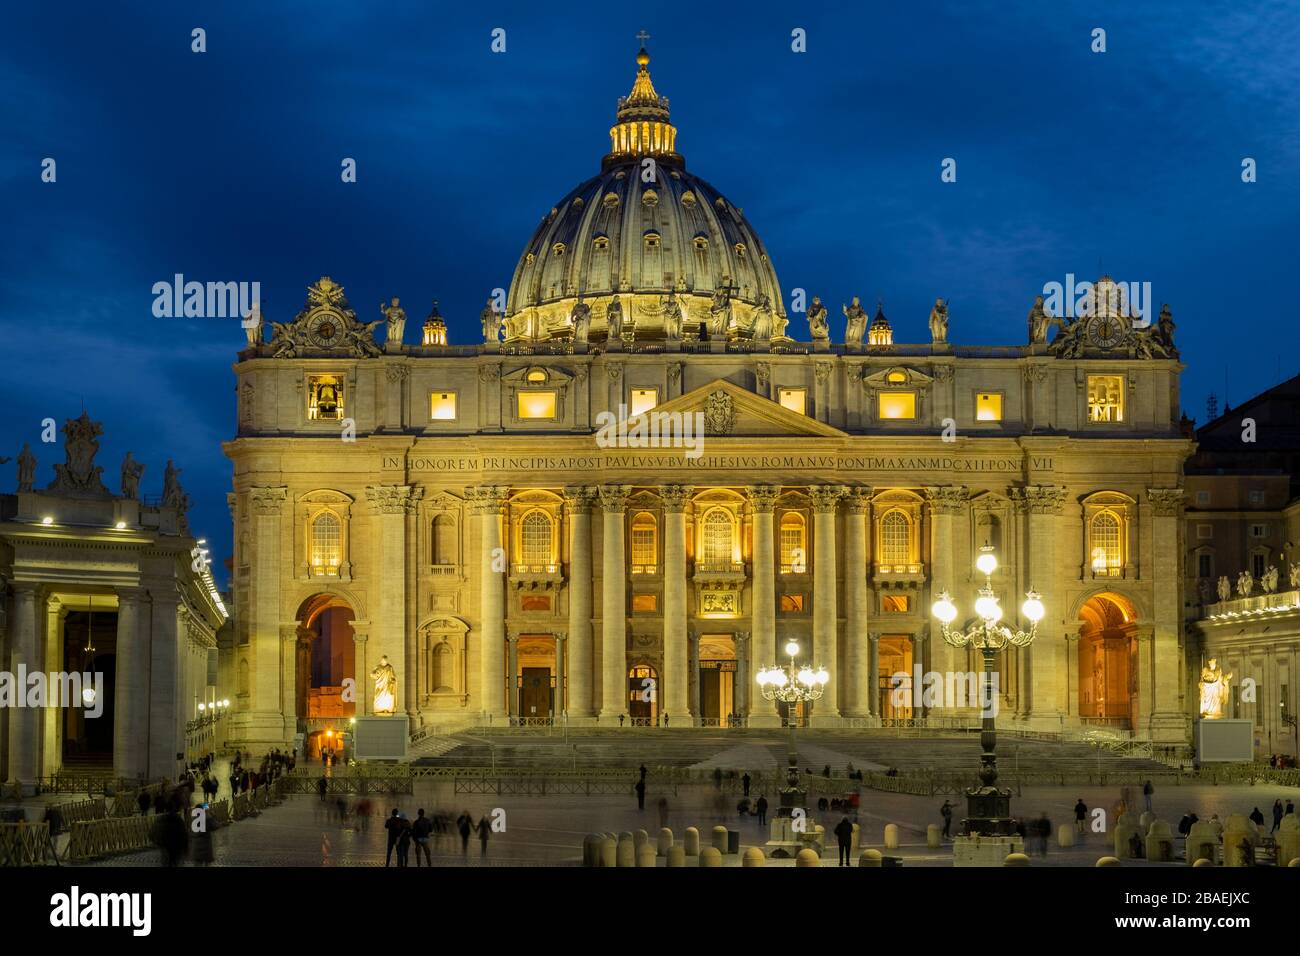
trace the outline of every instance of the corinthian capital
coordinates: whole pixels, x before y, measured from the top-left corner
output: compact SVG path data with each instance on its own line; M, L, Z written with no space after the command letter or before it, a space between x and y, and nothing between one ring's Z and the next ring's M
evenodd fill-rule
M868 511L872 496L872 488L865 486L855 486L848 489L846 501L846 510L852 514L864 514Z
M838 485L815 485L809 487L809 494L813 501L815 512L835 512L838 502L849 492L846 487Z
M1061 514L1067 490L1058 486L1039 484L1010 489L1009 495L1017 511L1032 514Z
M693 492L692 486L680 485L667 485L661 487L659 491L665 512L670 513L681 513L689 506Z
M501 486L478 486L478 487L466 489L466 498L470 505L471 513L478 515L498 515L502 513L508 496L508 488Z
M250 489L250 496L252 500L255 514L271 516L279 515L287 496L287 486L277 487L254 487Z
M599 495L602 509L608 513L623 513L626 508L626 499L630 491L630 486L624 485L607 485L599 487Z
M563 491L565 502L570 512L574 514L590 514L597 494L597 488L590 486L566 486Z
M927 486L923 489L930 505L931 511L936 514L956 515L964 513L969 497L969 490L963 486Z
M1185 494L1182 488L1147 488L1148 499L1156 516L1178 516L1185 502Z
M772 513L780 493L780 487L772 485L756 485L745 488L753 509L757 513Z
M414 493L416 489L409 485L378 485L366 487L366 497L373 509L382 514L402 514L407 512L414 502L419 500L419 495ZM421 495L423 489L418 489Z

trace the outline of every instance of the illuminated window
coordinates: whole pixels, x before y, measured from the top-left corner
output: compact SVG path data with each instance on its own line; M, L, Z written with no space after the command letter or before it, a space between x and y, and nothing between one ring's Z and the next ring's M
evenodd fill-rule
M313 519L311 527L311 562L314 572L320 574L336 574L341 561L341 522L333 512L323 511Z
M911 555L911 521L905 513L899 510L894 510L885 514L881 522L880 539L880 563L884 565L905 565L909 563Z
M804 594L782 594L780 597L780 610L784 612L802 612L804 609Z
M806 414L806 389L800 388L780 388L778 392L778 401L782 407L800 414Z
M552 520L545 512L535 510L528 513L521 522L520 531L521 554L522 564L529 566L549 566L552 562Z
M976 393L976 420L982 422L1001 422L1003 417L1003 395L999 393Z
M521 391L517 393L518 399L518 418L523 419L552 419L556 418L557 400L557 393L553 391Z
M657 609L657 596L654 594L634 594L632 600L632 609L634 613L654 613Z
M432 420L453 421L457 418L457 392L432 392L431 397L431 412L430 416Z
M658 388L632 388L631 393L631 404L630 411L632 416L639 415L655 407L658 403Z
M700 562L705 568L730 569L734 553L734 526L730 513L723 508L715 508L705 515L701 524L701 535Z
M308 420L340 421L344 416L344 387L342 375L315 375L308 378Z
M899 391L897 392L880 392L878 398L879 418L883 420L901 420L916 419L916 393L909 391Z
M532 384L544 384L547 380L547 376L545 371L540 369L533 369L527 373L526 380Z
M797 574L806 572L805 522L801 515L793 512L786 512L781 519L779 533L781 574Z
M1122 572L1123 561L1122 550L1122 521L1113 511L1099 511L1091 520L1089 541L1092 570L1095 576L1119 576Z
M885 612L890 613L905 613L909 611L910 607L910 597L906 595L885 595L882 599L882 607Z
M641 512L634 517L631 527L631 550L632 566L631 570L633 574L653 574L656 569L657 557L656 522L654 516L647 512Z
M905 373L898 371L894 371L887 374L886 381L892 384L905 384L907 380L907 377Z
M1087 381L1088 420L1092 422L1123 422L1124 406L1124 383L1121 375L1088 375Z

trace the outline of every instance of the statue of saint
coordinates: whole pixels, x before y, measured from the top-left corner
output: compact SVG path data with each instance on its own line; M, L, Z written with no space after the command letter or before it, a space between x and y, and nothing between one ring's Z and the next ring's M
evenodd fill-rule
M860 305L859 297L854 296L849 306L842 305L842 310L846 318L846 325L845 344L852 347L860 347L866 331L868 320L866 311Z
M1237 592L1239 597L1249 597L1253 591L1254 585L1254 579L1253 574L1249 571L1243 571L1238 575L1237 584Z
M674 342L680 340L682 334L683 312L680 302L676 294L670 294L662 297L660 303L664 318L664 331L666 340Z
M406 313L400 306L398 297L392 297L390 306L385 307L381 302L380 310L387 324L387 343L401 344L403 337L406 318Z
M1222 719L1229 698L1229 683L1233 676L1232 672L1224 672L1218 667L1217 658L1210 658L1201 672L1200 687L1200 718L1205 719Z
M570 319L573 331L573 341L575 345L587 345L589 338L591 315L591 307L583 301L581 295L579 295L571 313Z
M813 341L829 341L829 327L827 319L827 310L818 296L814 296L812 302L807 311L807 317Z
M480 317L485 344L496 344L500 342L502 329L502 316L496 310L492 299L488 299L485 308L480 312Z
M929 318L929 326L933 344L943 344L947 342L948 312L946 301L936 297L934 306L931 311Z
M1168 352L1174 352L1174 343L1173 339L1175 326L1169 306L1165 303L1160 311L1154 336L1157 342Z
M242 323L246 334L248 348L254 348L262 343L264 322L260 308L260 303L254 302L248 315Z
M1230 579L1225 574L1218 579L1217 588L1218 597L1220 601L1226 601L1231 598L1232 586Z
M1300 562L1290 564L1289 569L1289 582L1291 588L1300 588Z
M719 335L724 334L730 325L731 317L731 304L730 297L732 290L730 275L724 275L720 284L715 288L710 307L710 314L709 331L711 335Z
M17 459L17 476L18 482L17 491L22 492L31 492L33 488L37 463L35 456L31 453L28 443L24 443L22 450Z
M1279 573L1276 566L1270 565L1261 577L1261 584L1263 592L1267 594L1275 591L1277 586Z
M1045 344L1047 340L1047 333L1052 321L1045 311L1044 304L1044 297L1040 294L1035 300L1028 317L1029 333L1029 344Z
M176 468L173 461L169 459L166 466L164 476L164 486L162 500L163 505L176 507L183 511L188 505L188 499L180 485L179 480L180 469Z
M391 665L387 656L381 656L379 663L371 672L370 676L373 682L373 715L393 715L396 711L396 693L397 685L395 669Z
M754 314L752 338L756 343L763 344L770 342L773 332L773 314L770 296L764 292Z
M122 464L121 475L121 497L138 501L140 480L146 465L133 461L132 453L128 451Z
M622 305L619 297L615 295L608 306L606 315L607 327L607 341L612 342L620 339L622 335L624 319Z

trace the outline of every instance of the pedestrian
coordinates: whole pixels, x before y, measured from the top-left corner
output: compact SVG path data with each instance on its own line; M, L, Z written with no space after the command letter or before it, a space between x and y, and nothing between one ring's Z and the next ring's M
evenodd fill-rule
M328 782L326 777L322 775L318 780L316 786L321 802L323 803L327 800Z
M420 859L422 853L427 865L432 866L429 848L429 837L433 829L430 819L426 817L424 808L420 808L417 812L417 818L414 822L413 827L412 838L415 844L417 867L420 867Z
M645 800L646 784L644 778L637 781L635 788L639 810L644 810L645 806Z
M1191 827L1196 818L1189 810L1180 820L1177 828L1180 835L1185 838L1189 835Z
M648 772L647 767L642 763L639 768L640 779L643 781L646 780Z
M1076 832L1082 835L1086 833L1086 820L1088 809L1080 796L1074 808L1076 824Z
M1046 857L1047 851L1048 841L1052 831L1052 825L1047 815L1043 812L1037 822L1037 830L1039 837L1039 848L1041 856Z
M763 795L760 795L755 805L759 826L766 824L766 815L768 807L768 802Z
M1292 800L1288 799L1285 809L1285 815L1291 814L1295 812L1294 804Z
M398 863L398 868L404 868L408 866L409 854L413 836L413 828L411 822L406 818L399 816L397 829L398 835L396 846Z
M1263 816L1258 807L1254 807L1252 812L1249 816L1249 819L1258 826L1262 826L1265 821Z
M747 797L750 794L751 780L750 776L747 771L741 778L743 790L743 795Z
M837 838L839 850L839 866L848 866L852 847L853 825L845 815L833 831Z
M475 828L478 833L481 845L481 857L485 858L487 855L488 842L491 832L491 825L486 816L482 815L479 821Z
M1149 779L1143 784L1143 793L1146 812L1153 812L1152 802L1152 798L1154 790L1153 785Z
M321 761L323 769L328 767L328 752L322 748L321 753Z
M465 810L457 820L457 827L462 840L462 855L467 856L468 841L473 828L473 822L468 810Z
M668 827L669 813L669 803L666 796L662 796L657 803L659 818L660 829Z
M142 788L137 795L137 804L140 810L141 816L147 815L150 804L150 797L148 791Z
M385 867L389 866L400 834L401 824L398 809L393 808L390 817L385 822L385 828L387 832L386 844L387 846Z
M951 828L953 813L953 806L946 798L941 808L941 815L944 821L942 833L942 839L951 839Z
M1284 816L1283 807L1281 800L1276 799L1272 809L1273 825L1270 834L1277 831Z

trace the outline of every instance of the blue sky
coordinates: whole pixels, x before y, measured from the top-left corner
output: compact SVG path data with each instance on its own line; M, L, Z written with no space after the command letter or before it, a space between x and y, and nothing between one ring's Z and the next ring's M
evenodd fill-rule
M1171 303L1184 362L1183 405L1202 422L1210 390L1236 403L1296 372L1288 295L1300 264L1295 233L1300 220L1300 6L1294 3L658 3L653 5L320 3L8 4L0 18L0 386L0 455L32 441L45 485L62 450L39 445L40 419L76 417L84 406L105 425L100 461L113 489L125 450L147 464L144 493L158 495L167 458L175 458L194 503L192 525L228 556L230 468L218 445L234 433L233 361L244 335L235 320L154 318L151 285L178 272L199 281L259 280L268 319L291 319L317 276L331 274L367 321L382 297L400 295L411 316L408 340L436 297L456 343L477 340L477 314L489 290L505 285L536 222L571 188L598 170L617 98L630 89L639 29L649 31L655 86L669 98L687 165L739 204L766 242L785 292L799 286L831 303L882 300L900 341L926 341L926 314L936 295L948 298L955 343L1022 344L1028 307L1046 282L1098 277L1151 282L1155 301ZM357 158L358 183L340 182L341 158ZM191 53L192 28L206 28L208 53ZM1242 158L1257 160L1258 183L1241 182ZM957 159L957 183L941 183L940 162ZM57 183L39 181L44 157L57 160ZM793 28L807 31L807 53L791 52ZM506 29L506 53L491 52L491 30ZM1106 29L1107 52L1090 51L1095 27ZM0 486L12 490L12 462Z

